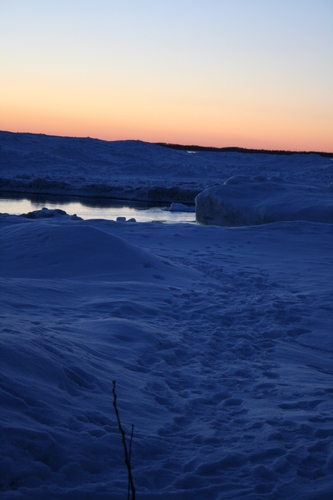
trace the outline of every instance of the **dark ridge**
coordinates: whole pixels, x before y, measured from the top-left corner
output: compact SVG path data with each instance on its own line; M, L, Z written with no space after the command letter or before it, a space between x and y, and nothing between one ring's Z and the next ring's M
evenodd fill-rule
M210 146L188 145L174 144L170 143L159 142L155 143L148 143L176 150L199 152L232 152L252 154L260 154L283 155L304 154L308 155L312 154L316 154L323 157L333 158L333 152L304 151L274 150L256 149L237 147L214 147ZM112 142L126 142L126 140L109 141L109 140L87 137L60 136L41 133L21 132L13 132L0 130L0 134L19 136L27 136L57 138L67 139L84 140L107 143ZM148 142L133 139L129 142Z
M172 149L185 151L204 152L232 152L252 154L270 154L279 155L308 154L315 154L319 155L323 157L333 158L333 153L327 152L305 151L296 151L276 150L254 149L250 149L238 147L220 147L222 148L215 147L192 145L185 145L165 143L160 143L161 142L154 144Z

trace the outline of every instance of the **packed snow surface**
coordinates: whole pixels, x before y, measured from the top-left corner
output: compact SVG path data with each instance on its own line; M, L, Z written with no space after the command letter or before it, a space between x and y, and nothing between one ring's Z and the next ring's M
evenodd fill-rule
M113 405L112 382L116 380L117 406L127 439L134 423L131 463L137 499L229 499L244 498L328 499L333 497L333 344L332 336L333 228L329 219L286 217L275 222L229 227L212 225L139 223L122 221L84 220L59 210L42 210L23 216L0 214L1 319L0 356L0 483L1 499L124 499L127 494L127 476L123 446ZM282 177L289 193L309 213L308 192L328 191L332 173L332 161L317 156L271 156L271 164L261 155L251 155L251 159L211 152L212 177L223 171L217 185L241 186L257 182L253 176ZM78 140L25 136L8 134L5 150L9 162L5 170L10 186L42 174L73 188L79 169ZM142 159L142 178L137 166L132 186L146 183L145 165L164 165L165 185L177 184L180 192L194 180L188 166L194 161L201 173L194 182L204 190L206 181L201 153L189 155L181 177L176 181L169 157L180 153L142 143L102 144L104 148L121 151L117 183L122 189L129 185L126 168L121 169L122 154ZM47 139L57 145L60 157L67 160L62 171L51 162L51 154L43 144ZM260 198L265 194L267 211L272 211L274 197L270 191L270 181L261 181ZM95 164L89 175L109 183L108 167ZM98 158L99 141L92 142L92 150L82 148L82 158ZM40 161L23 163L21 155L29 149ZM239 174L252 180L232 184L224 181ZM295 204L283 212L293 215ZM243 197L253 199L251 188ZM171 200L175 203L188 203L187 199Z

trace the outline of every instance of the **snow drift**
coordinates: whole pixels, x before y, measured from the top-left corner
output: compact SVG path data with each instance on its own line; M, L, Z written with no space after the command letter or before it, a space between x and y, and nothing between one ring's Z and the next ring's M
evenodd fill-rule
M262 176L251 179L245 176L237 176L229 179L221 186L206 189L195 198L196 208L196 220L203 224L211 224L223 226L235 226L265 224L280 221L287 221L302 220L327 223L333 223L333 188L318 187L297 185L281 181L269 180Z
M159 258L148 252L135 247L121 238L77 221L73 226L64 224L60 225L56 224L48 225L41 223L38 227L27 224L18 224L4 228L2 232L0 246L0 256L2 264L2 276L11 278L60 279L91 278L108 281L117 279L128 280L144 279L146 281L160 279L164 280L182 276L183 279L190 276L195 278L198 274L193 270L190 274L189 270L173 264L169 260Z

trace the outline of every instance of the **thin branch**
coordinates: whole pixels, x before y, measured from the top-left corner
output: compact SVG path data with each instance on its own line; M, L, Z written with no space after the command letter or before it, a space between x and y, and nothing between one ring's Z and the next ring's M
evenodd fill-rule
M131 453L132 443L134 432L134 426L132 423L132 428L130 441L129 446L129 463L131 459Z
M125 455L125 463L127 467L128 471L128 500L129 498L129 494L130 488L132 493L132 499L135 500L135 490L132 477L130 461L131 457L131 448L134 430L134 425L132 425L132 430L129 447L129 453L127 450L126 440L125 437L125 433L121 425L119 414L116 404L116 400L117 398L115 390L115 386L116 382L113 380L113 394L114 398L113 403L117 419L120 432L121 432L124 449Z
M129 464L131 459L131 454L132 442L134 431L134 426L132 423L132 428L130 440L129 445L129 451L128 456ZM128 500L129 500L130 490L130 478L129 476L128 485Z

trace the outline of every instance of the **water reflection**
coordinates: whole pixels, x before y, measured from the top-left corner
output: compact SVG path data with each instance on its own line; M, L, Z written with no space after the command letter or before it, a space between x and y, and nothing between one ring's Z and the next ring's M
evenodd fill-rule
M162 204L158 206L142 202L133 202L117 200L103 199L64 197L59 197L51 195L42 196L38 195L32 195L28 198L24 195L20 196L16 194L15 198L8 197L0 197L0 213L6 213L18 215L47 207L49 209L59 208L71 215L75 214L84 219L93 219L100 218L110 220L115 220L119 217L125 217L126 219L135 218L137 222L148 222L152 221L168 223L195 222L195 213L191 212L171 212L167 210L171 205Z

